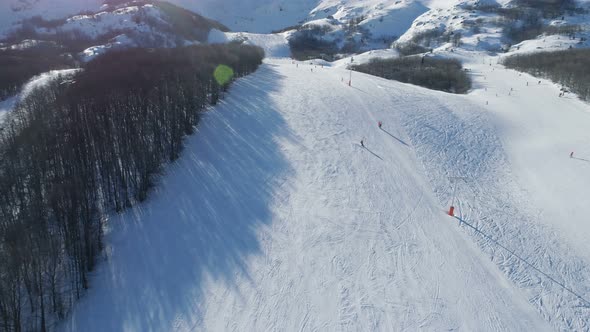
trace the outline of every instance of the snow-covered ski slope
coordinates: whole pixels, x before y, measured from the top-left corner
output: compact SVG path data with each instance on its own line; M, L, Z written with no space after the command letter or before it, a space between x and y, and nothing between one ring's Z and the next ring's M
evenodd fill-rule
M310 331L427 330L504 331L587 330L590 326L590 252L587 247L590 184L590 130L590 107L572 98L558 98L558 88L547 83L525 86L534 79L496 66L496 59L464 55L477 86L468 96L449 95L353 72L351 88L346 83L349 71L271 58L255 73L236 82L220 105L206 114L178 162L169 167L147 202L111 220L106 240L106 257L91 280L91 288L60 328L66 331ZM460 219L444 215L452 202ZM523 261L508 253L494 241L517 254ZM570 149L581 159L569 159ZM383 131L377 128L377 121L384 121Z

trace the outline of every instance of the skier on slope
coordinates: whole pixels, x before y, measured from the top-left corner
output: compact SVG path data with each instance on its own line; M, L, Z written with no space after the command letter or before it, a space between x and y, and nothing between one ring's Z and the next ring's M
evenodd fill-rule
M364 139L361 139L360 143L362 147L366 147L364 145Z
M570 158L573 158L574 153L573 150L570 154Z
M378 121L378 126L380 130L382 127L382 122L380 121Z

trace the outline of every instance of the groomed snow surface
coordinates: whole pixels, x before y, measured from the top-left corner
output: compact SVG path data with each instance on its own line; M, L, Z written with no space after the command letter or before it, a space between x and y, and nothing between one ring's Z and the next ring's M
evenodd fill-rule
M311 65L287 60L269 60L255 73L236 82L220 105L206 113L195 134L187 139L184 155L168 169L147 202L109 220L104 261L98 266L87 293L61 327L65 331L384 331L421 330L504 331L588 330L590 326L590 253L587 197L590 193L590 107L571 96L560 98L557 86L501 68L493 57L463 55L475 81L475 90L467 96L449 95L353 72L351 86L346 85L350 73L343 68ZM451 204L456 206L457 219L444 214ZM494 241L508 248L525 261L510 254Z

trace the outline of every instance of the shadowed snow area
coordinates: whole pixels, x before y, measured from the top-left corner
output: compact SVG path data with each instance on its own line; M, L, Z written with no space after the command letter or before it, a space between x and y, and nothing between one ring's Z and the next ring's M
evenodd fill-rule
M18 99L18 97L17 96L13 96L1 101L0 102L0 125L3 123L4 119L8 113L9 112L13 110L15 106Z
M192 324L197 324L201 317L202 285L205 275L232 283L236 273L248 275L247 257L261 252L257 229L272 222L273 215L272 206L280 186L293 173L277 144L276 139L290 139L290 133L280 113L274 111L269 95L281 85L282 76L270 67L260 69L258 76L241 79L233 89L232 95L218 107L204 116L195 135L188 138L181 158L170 166L148 201L125 213L111 218L112 228L107 235L106 255L108 259L100 265L87 296L76 306L73 318L64 326L69 331L160 331L174 329L176 317L190 317ZM267 109L261 110L259 105L266 105Z
M514 277L535 274L513 264L514 274L505 273L471 234L458 227L458 221L443 214L445 196L433 190L432 171L442 177L458 173L463 166L448 162L432 170L422 154L433 143L444 153L445 140L423 142L421 138L442 123L457 123L456 135L464 135L467 145L491 144L470 157L477 165L470 174L477 177L502 163L504 152L486 111L467 96L452 96L353 72L352 88L342 82L348 71L282 60L269 60L254 74L236 82L223 102L204 117L195 136L189 137L183 157L168 170L150 200L133 211L112 219L113 229L107 237L107 260L98 268L89 292L61 328L68 331L257 330L481 330L550 330L533 299L538 289L514 283ZM377 120L384 121L382 130L377 129ZM572 319L569 307L561 310ZM567 295L551 293L546 298Z

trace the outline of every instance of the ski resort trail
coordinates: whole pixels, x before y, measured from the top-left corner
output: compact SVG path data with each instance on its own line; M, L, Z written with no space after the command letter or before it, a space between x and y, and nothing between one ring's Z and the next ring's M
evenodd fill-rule
M488 90L481 91L476 95L481 99L487 97L491 104L488 108L494 112L499 133L503 141L510 163L523 187L527 188L536 206L543 209L538 221L556 229L563 238L563 242L571 244L579 254L583 254L590 260L590 218L590 204L580 197L589 193L590 177L590 107L571 93L559 98L560 87L545 79L541 79L496 65L494 71L484 67L475 67L486 75L486 80L478 80L479 84L487 86ZM569 158L570 152L574 152L574 158Z
M505 151L499 120L483 103L478 91L466 96L454 96L353 72L351 86L346 85L348 70L270 59L254 74L236 81L223 101L204 116L195 135L188 138L183 156L167 170L147 202L110 220L106 241L106 257L92 277L90 289L61 327L64 331L201 331L317 330L328 331L373 330L475 330L479 331L585 329L589 308L488 241L478 237L445 213L451 200L457 203L460 218L516 250L529 249L525 257L549 271L566 272L566 284L588 296L582 255L565 253L566 245L548 251L543 240L557 240L534 220L534 211L511 166L512 154Z

